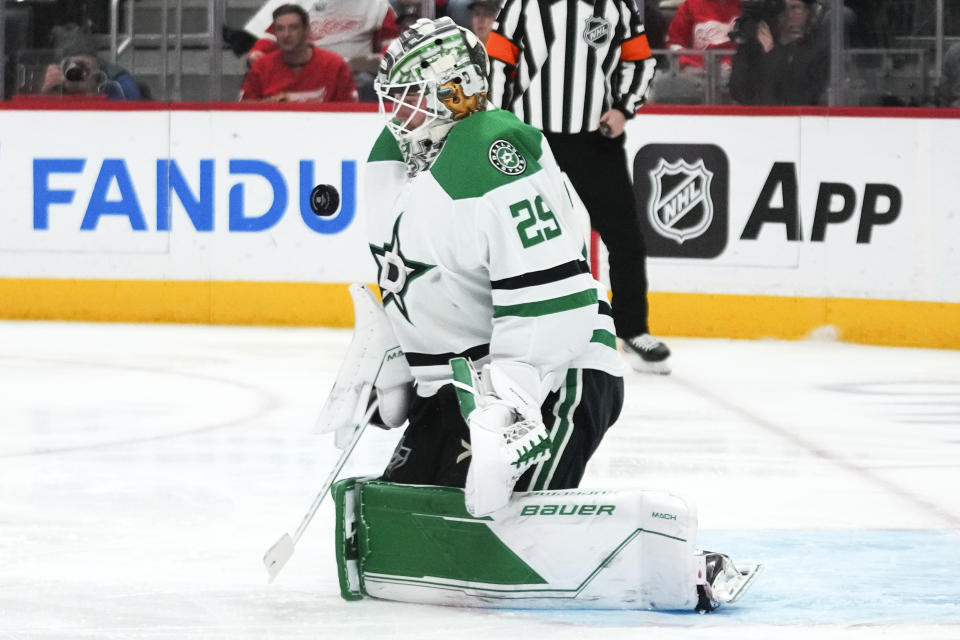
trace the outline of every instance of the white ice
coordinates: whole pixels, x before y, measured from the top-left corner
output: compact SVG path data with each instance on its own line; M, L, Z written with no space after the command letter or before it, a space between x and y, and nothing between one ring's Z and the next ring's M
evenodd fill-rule
M960 351L873 347L811 340L798 342L671 339L673 376L628 375L626 409L589 466L584 486L662 488L694 498L699 505L701 546L765 564L764 573L740 602L709 615L646 612L510 611L445 608L367 600L349 603L339 598L333 551L332 506L325 502L276 583L267 585L261 555L284 532L293 532L338 455L330 435L316 435L313 422L351 335L345 330L0 322L0 638L191 639L410 638L414 639L707 638L960 638ZM398 434L370 430L343 473L357 476L381 471Z

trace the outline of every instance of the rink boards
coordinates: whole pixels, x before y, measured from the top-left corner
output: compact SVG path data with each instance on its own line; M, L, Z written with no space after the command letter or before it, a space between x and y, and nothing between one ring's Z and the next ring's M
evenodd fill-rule
M345 283L376 279L364 236L363 161L380 128L380 119L364 108L347 112L298 108L264 111L228 105L128 105L106 112L101 103L88 109L0 109L0 317L86 320L349 326L353 318ZM686 108L651 107L628 124L627 157L634 174L638 218L648 243L652 329L663 335L798 338L815 331L856 342L960 348L960 209L955 196L956 164L952 153L960 144L960 120L951 111ZM331 218L319 219L309 210L307 197L316 183L333 183L341 192L341 209ZM603 279L605 262L601 249L594 260Z

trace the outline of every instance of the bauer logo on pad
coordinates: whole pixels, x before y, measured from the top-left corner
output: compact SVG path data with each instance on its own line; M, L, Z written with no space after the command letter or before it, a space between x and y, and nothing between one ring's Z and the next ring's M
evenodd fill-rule
M603 515L612 516L617 505L577 504L528 504L523 506L520 516L543 516L566 515L596 516Z
M727 243L728 215L728 167L726 155L718 146L706 144L675 145L652 144L641 148L634 160L634 187L639 209L637 214L647 247L648 255L655 257L714 258L723 253Z

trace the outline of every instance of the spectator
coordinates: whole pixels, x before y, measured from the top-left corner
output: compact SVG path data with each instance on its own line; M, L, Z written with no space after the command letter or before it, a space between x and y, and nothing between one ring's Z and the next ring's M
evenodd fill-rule
M387 0L329 0L319 3L308 0L296 0L296 4L308 11L309 37L313 45L343 56L354 76L361 100L377 101L372 87L374 78L385 48L399 35L396 14ZM244 27L246 31L260 38L248 54L248 65L252 65L256 59L276 49L276 38L272 31L272 11L280 5L291 0L269 0Z
M310 44L308 36L309 15L300 5L286 4L274 9L272 29L279 49L256 59L243 83L240 100L261 100L273 102L357 102L357 90L349 68L343 58L335 53L320 49Z
M816 105L821 103L829 78L829 41L816 31L819 13L815 0L786 0L784 7L771 26L764 20L757 21L755 33L747 34L737 51L730 80L730 88L733 98L742 104L763 105Z
M952 46L947 52L944 57L941 81L938 88L939 105L945 107L952 107L956 108L960 107L960 42Z
M493 28L494 23L500 10L500 0L472 0L468 6L471 12L471 30L485 46L487 39Z
M706 50L720 48L733 50L734 46L729 39L728 33L740 10L740 0L684 0L677 8L668 28L666 44L668 48L675 51L683 49ZM710 95L722 102L728 102L726 94L712 93L708 87L726 87L731 64L730 56L721 56L719 70L707 65L707 55L675 54L677 58L674 64L664 65L664 71L658 74L651 92L653 101L663 103L702 104ZM708 70L713 76L708 77Z
M685 0L679 7L668 29L667 45L671 49L693 49L702 50L735 48L728 35L741 11L740 0ZM698 55L680 55L679 62L681 69L702 70L705 66L705 57ZM732 63L730 56L724 56L720 62L728 74Z
M46 94L72 96L105 96L111 100L138 100L144 97L136 82L127 71L118 65L107 63L98 57L95 44L90 35L75 25L54 26L51 36L56 49L59 62L48 65L40 92Z

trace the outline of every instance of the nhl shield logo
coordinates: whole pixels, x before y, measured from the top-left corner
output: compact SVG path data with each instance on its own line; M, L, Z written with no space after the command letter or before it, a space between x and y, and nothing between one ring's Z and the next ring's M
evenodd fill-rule
M582 35L585 42L591 47L596 48L607 42L610 37L610 24L606 19L598 17L590 17L585 20L585 28Z
M714 209L710 193L711 182L714 174L707 169L701 158L693 165L681 159L671 164L661 158L656 168L649 174L652 185L652 194L648 204L648 216L654 229L663 236L675 240L678 244L701 235L709 228L713 218Z

